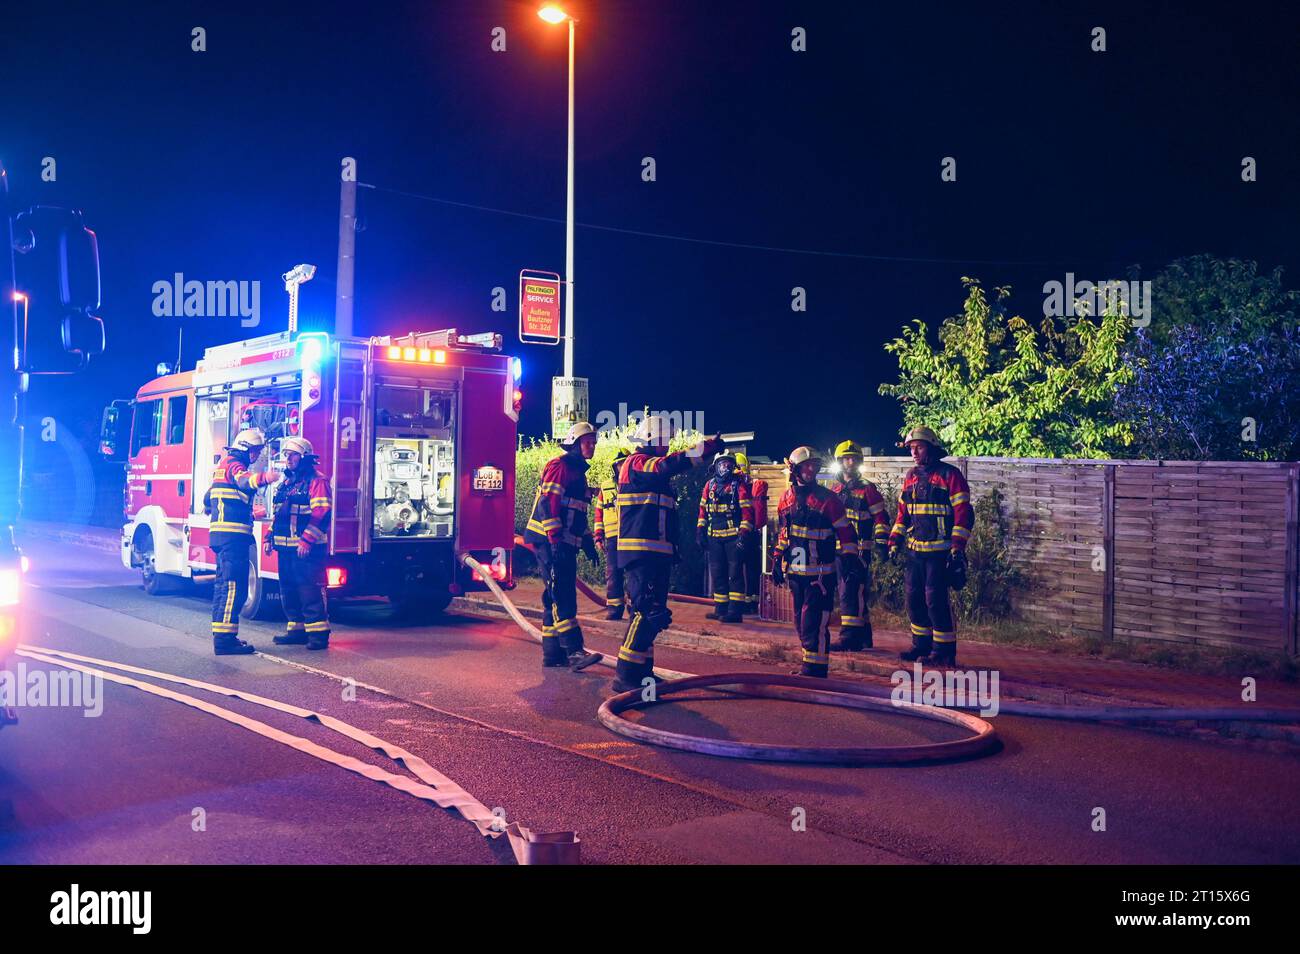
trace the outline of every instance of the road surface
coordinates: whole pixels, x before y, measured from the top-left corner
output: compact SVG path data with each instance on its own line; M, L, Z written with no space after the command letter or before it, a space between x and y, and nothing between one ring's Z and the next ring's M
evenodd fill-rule
M52 542L30 542L37 624L27 643L240 689L335 717L417 754L484 804L533 829L578 831L584 863L1294 863L1300 860L1300 825L1295 814L1300 758L1231 742L1203 741L1126 728L996 716L1002 747L989 757L947 764L860 768L812 767L729 760L644 746L607 731L594 717L611 677L601 666L580 674L540 668L540 649L509 623L450 615L437 625L401 626L380 601L337 608L333 644L325 654L270 643L281 625L245 621L242 634L267 655L212 657L204 592L151 599L110 554ZM121 684L104 683L102 714L89 719L77 708L25 708L19 725L0 729L0 863L514 863L506 839L488 840L461 816L204 713ZM701 735L807 744L899 744L955 738L956 729L926 721L778 701L709 697L659 707L645 717L653 724ZM401 766L314 723L238 700L170 687L400 775ZM737 661L661 648L658 665L696 673L735 670ZM613 653L613 640L596 637L593 648ZM1105 831L1093 830L1097 808L1105 811ZM348 689L347 679L386 690Z

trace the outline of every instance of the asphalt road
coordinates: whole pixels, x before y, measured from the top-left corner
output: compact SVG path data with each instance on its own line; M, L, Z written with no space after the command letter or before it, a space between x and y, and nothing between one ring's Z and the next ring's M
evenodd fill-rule
M942 764L862 768L812 767L729 760L644 746L607 731L594 717L611 675L601 666L579 674L540 668L540 649L508 623L450 615L437 626L400 626L381 602L337 607L333 644L327 653L271 645L279 624L245 622L243 632L266 656L212 657L204 593L151 599L108 553L29 540L37 624L27 642L241 689L338 718L418 754L484 804L535 830L576 830L585 863L1293 863L1300 861L1299 758L1234 742L1202 741L1125 728L996 716L1002 747L983 759ZM505 839L489 840L458 815L201 712L126 686L104 683L102 714L90 719L76 708L25 708L18 725L0 729L0 863L514 863ZM653 724L701 735L806 744L892 744L953 738L957 731L938 723L786 702L706 696L659 707L644 717ZM310 721L197 690L170 687L398 774L395 762ZM736 661L661 648L659 665L699 673L735 670ZM348 692L344 678L387 690ZM1105 810L1106 831L1093 830L1096 808ZM593 648L613 653L614 641L596 637Z

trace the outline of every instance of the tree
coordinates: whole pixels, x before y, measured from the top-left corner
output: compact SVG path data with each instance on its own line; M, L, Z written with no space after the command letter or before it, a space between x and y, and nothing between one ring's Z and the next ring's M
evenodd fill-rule
M1289 460L1300 454L1300 394L1294 385L1300 378L1300 329L1283 321L1279 330L1266 330L1256 323L1254 333L1248 333L1241 322L1233 321L1208 329L1190 325L1175 327L1160 344L1145 328L1138 332L1125 358L1134 371L1133 379L1120 388L1116 400L1117 415L1130 422L1135 437L1132 452L1147 458L1218 460Z
M1211 337L1227 334L1241 341L1257 339L1261 333L1271 333L1295 326L1300 308L1300 291L1283 289L1281 267L1261 276L1256 262L1219 258L1205 254L1175 260L1163 269L1152 282L1152 311L1149 336L1158 345L1166 345L1179 328L1189 326L1200 329Z
M938 330L939 350L932 348L925 324L917 320L885 347L899 359L899 382L881 385L879 393L899 399L907 427L925 425L935 428L951 454L976 456L1087 457L1107 456L1132 440L1132 427L1112 413L1117 388L1130 380L1135 371L1122 360L1122 348L1131 331L1131 322L1118 305L1099 317L1044 318L1037 327L1019 316L1008 316L1002 306L1011 289L998 286L991 306L978 279L962 278L967 294L962 314L946 319Z

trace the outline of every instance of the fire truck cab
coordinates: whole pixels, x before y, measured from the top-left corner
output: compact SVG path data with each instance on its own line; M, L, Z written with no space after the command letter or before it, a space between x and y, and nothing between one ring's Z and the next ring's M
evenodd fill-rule
M241 427L260 427L269 445L251 469L263 470L278 456L281 440L292 435L308 438L318 456L317 470L329 478L332 493L327 576L330 594L387 597L399 606L421 614L441 611L459 592L486 587L461 561L467 553L491 570L493 578L510 587L514 516L514 466L520 398L518 361L500 353L500 334L460 335L454 329L394 338L339 338L320 333L278 333L208 349L193 371L163 375L140 388L133 401L117 401L104 412L101 453L126 463L121 558L125 566L141 569L145 591L156 595L215 572L203 500L224 449ZM278 610L277 557L262 553L262 541L269 535L274 485L261 489L254 501L254 536L246 617L265 617Z

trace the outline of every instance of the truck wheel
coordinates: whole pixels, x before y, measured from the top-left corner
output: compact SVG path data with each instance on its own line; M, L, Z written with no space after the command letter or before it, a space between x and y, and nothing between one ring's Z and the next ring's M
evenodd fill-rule
M152 532L144 527L137 535L133 544L134 560L141 568L143 590L150 596L161 596L176 593L180 589L179 582L169 575L157 572L154 542Z
M452 596L449 590L418 590L389 596L395 615L402 620L412 622L422 622L434 620L445 611L451 602Z
M250 544L250 553L248 594L241 612L242 618L263 620L269 619L278 614L280 607L278 582L259 576L258 571L259 554L257 544Z

